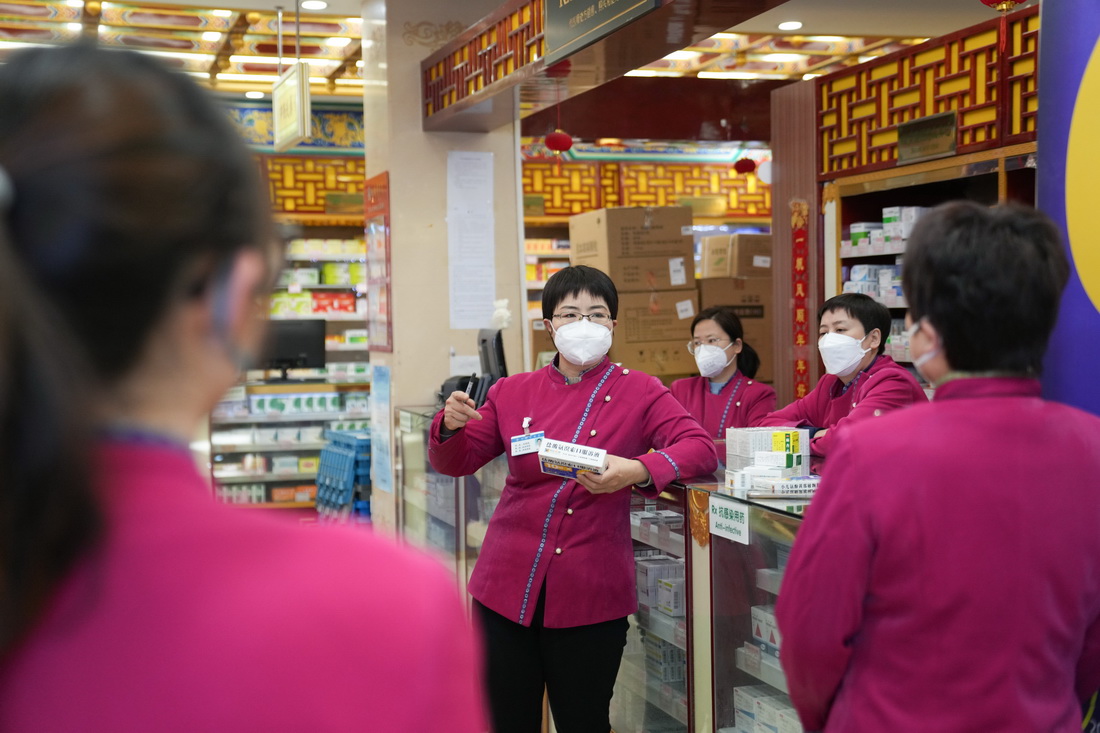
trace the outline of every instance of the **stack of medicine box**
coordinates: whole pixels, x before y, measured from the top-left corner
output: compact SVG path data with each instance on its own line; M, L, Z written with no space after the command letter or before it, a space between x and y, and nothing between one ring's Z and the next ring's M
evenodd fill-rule
M816 489L820 478L809 474L809 431L805 429L766 427L762 428L729 428L726 432L726 460L725 485L719 489L720 493L745 499L749 490L796 496L810 496Z
M646 634L644 641L645 657L647 676L652 680L663 683L684 681L686 669L686 652L673 644L662 639L652 634Z
M796 713L788 697L779 691L767 685L755 685L734 688L734 706L735 724L732 733L802 733L802 728Z
M924 207L914 206L895 206L893 207L886 207L882 210L885 241L890 244L903 243L909 238L916 222L926 210Z
M636 579L639 604L648 608L656 607L658 600L658 582L662 580L683 579L685 575L684 560L666 555L657 555L636 560ZM679 586L682 598L683 587L682 581Z

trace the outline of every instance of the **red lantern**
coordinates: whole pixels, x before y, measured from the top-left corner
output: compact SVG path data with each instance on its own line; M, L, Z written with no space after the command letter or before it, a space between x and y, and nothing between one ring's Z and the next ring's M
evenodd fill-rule
M545 136L545 143L547 147L557 155L559 155L571 149L573 142L571 135L559 129Z
M741 158L734 163L734 170L739 174L745 174L750 173L756 170L756 162L749 158Z

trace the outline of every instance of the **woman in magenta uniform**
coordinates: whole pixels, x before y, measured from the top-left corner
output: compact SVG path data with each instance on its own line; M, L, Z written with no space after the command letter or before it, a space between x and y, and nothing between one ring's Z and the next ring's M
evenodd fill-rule
M753 427L776 406L776 394L773 388L754 379L760 364L760 358L753 348L744 341L742 325L732 306L713 306L698 313L691 324L692 339L687 346L695 358L701 376L678 380L672 383L670 391L715 439L724 440L726 427Z
M438 564L361 530L302 527L281 518L217 503L187 444L260 344L267 293L281 258L253 158L207 93L146 55L82 46L14 53L0 71L0 472L0 731L390 731L484 731L476 647L455 583Z
M903 284L909 307L911 351L922 374L936 386L934 400L846 430L796 538L777 604L783 663L793 702L807 731L1066 732L1082 730L1082 704L1100 685L1100 422L1096 416L1041 398L1038 376L1069 270L1057 230L1044 216L1030 209L959 202L936 207L917 223L905 254Z
M634 559L629 521L631 486L653 497L673 480L711 474L718 465L713 441L656 378L610 362L607 357L616 324L618 298L614 284L601 270L577 265L552 275L543 293L543 316L559 353L552 364L537 371L511 376L492 385L485 403L476 409L465 393L454 392L432 424L429 456L434 469L452 476L468 475L503 452L508 458L510 475L492 518L469 585L487 642L490 709L494 733L534 733L539 731L544 687L559 731L609 731L609 705L626 638L628 616L637 609ZM540 472L539 437L606 449L609 465L602 475L582 473L574 480Z
M827 373L809 394L764 417L758 424L762 426L790 426L811 428L811 455L829 457L838 429L866 419L879 417L894 409L928 401L924 391L909 372L883 353L891 325L891 315L887 308L866 295L850 293L838 295L826 301L818 312L819 334L818 349Z

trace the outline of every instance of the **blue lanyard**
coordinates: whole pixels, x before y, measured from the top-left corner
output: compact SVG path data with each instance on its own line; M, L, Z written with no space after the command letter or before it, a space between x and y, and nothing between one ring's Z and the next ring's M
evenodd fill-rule
M718 438L722 438L727 416L731 406L741 386L744 376L738 378L738 380L727 401L719 426L716 436Z

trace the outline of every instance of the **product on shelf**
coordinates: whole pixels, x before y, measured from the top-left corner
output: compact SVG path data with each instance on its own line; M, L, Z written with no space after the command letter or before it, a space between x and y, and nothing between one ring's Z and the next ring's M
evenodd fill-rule
M658 579L681 578L685 577L685 565L683 559L662 555L644 558L636 561L636 584L640 604L647 607L656 605L657 583Z
M761 651L776 658L780 658L781 637L775 615L775 605L759 605L751 607L751 616L752 636L755 643Z
M809 474L809 431L805 429L785 428L728 428L726 434L726 460L725 483L718 486L718 492L740 498L803 497L813 496L820 478Z
M686 611L684 590L685 578L679 577L677 578L658 578L656 586L656 609L672 617L683 617Z
M756 700L776 698L781 695L781 692L767 685L759 684L757 685L734 687L733 694L735 717L735 730L741 733L754 733L756 720Z

